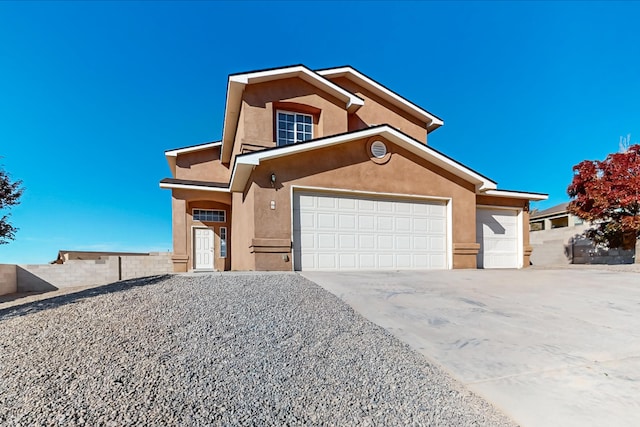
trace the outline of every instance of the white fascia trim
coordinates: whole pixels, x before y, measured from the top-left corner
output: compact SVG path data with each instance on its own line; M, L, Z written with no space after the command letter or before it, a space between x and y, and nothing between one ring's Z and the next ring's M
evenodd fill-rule
M540 201L548 199L548 195L532 193L520 192L503 190L491 189L478 193L479 195L483 195L512 198L532 200L533 201Z
M409 110L420 117L427 125L427 127L434 126L441 126L445 123L440 119L434 116L425 110L408 101L371 79L350 67L343 67L339 68L329 69L317 71L317 73L323 76L335 76L348 75L354 78L376 92L391 100L396 105Z
M316 86L321 88L342 100L346 102L346 108L349 109L353 106L360 106L364 105L364 100L340 87L329 80L310 70L302 66L296 66L284 68L229 76L229 82L239 83L243 85L286 78L299 77L308 82Z
M182 184L160 183L160 188L167 189L176 189L197 190L213 192L218 192L229 193L231 188L225 187L227 188L221 187L213 187L193 185Z
M474 182L479 190L496 189L496 183L482 176L424 145L406 136L392 127L386 125L331 137L323 138L319 140L286 146L281 148L255 152L237 157L232 174L230 187L232 191L242 191L252 169L263 161L344 143L354 140L377 136L381 136L401 146L452 173Z
M223 141L216 141L218 142L207 143L185 148L177 149L173 150L165 151L165 156L175 157L180 154L191 152L199 151L211 148L221 146Z

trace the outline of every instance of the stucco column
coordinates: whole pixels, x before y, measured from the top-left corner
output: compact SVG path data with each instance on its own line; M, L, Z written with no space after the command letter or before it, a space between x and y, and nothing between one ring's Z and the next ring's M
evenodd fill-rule
M186 201L172 196L172 226L173 248L173 254L172 259L175 272L184 272L188 271L188 265L189 255L187 245L186 209Z

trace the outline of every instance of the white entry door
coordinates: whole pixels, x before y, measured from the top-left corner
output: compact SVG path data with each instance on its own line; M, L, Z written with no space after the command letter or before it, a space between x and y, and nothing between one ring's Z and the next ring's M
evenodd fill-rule
M195 269L213 269L214 265L214 233L212 229L208 228L194 228L194 249Z
M521 245L520 241L521 229L519 226L519 210L478 208L476 218L476 231L477 241L480 245L477 261L478 268L518 268L522 267Z
M293 229L294 259L294 270L435 269L448 269L447 254L447 210L445 202L436 201L318 193L296 193L294 195Z

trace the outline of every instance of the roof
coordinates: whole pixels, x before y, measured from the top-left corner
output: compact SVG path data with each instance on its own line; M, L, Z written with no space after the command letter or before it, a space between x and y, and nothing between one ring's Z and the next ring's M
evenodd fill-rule
M565 202L552 207L535 213L530 216L530 220L558 214L566 213L568 206L569 202Z
M381 136L390 141L450 172L476 185L478 191L496 189L496 183L488 178L432 148L396 129L388 125L381 125L359 130L311 140L295 144L238 155L235 160L230 185L231 191L242 191L254 167L264 161L336 145L347 143L356 140L376 136Z
M295 65L286 67L262 70L229 75L223 127L223 135L222 139L223 145L221 159L225 163L230 161L232 149L241 107L242 95L246 85L289 78L297 77L334 96L345 103L345 109L350 112L354 112L364 104L364 100L352 93L347 91L334 83L303 65Z
M232 147L237 127L241 106L242 95L246 85L287 78L298 77L345 102L345 109L352 113L364 105L365 101L357 95L348 91L331 81L330 78L345 77L353 81L393 105L403 110L424 122L427 132L431 132L444 124L443 120L413 103L350 66L323 69L314 71L301 64L284 67L265 69L229 75L224 115L221 159L225 164L231 160Z
M427 123L427 131L430 132L445 124L442 119L425 110L393 91L350 66L344 66L340 67L317 70L317 73L328 78L337 77L345 77L379 96L386 101L395 106L410 113L426 123Z
M199 151L215 147L222 145L222 141L215 141L211 142L199 144L168 150L165 151L165 156L170 156L174 157L180 154L191 152Z
M198 190L220 192L230 192L228 183L223 183L204 181L187 180L171 178L165 178L160 181L160 188L171 189L183 189Z

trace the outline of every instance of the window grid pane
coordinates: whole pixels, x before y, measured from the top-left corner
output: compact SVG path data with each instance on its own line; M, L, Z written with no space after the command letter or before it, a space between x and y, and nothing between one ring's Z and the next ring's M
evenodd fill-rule
M286 145L295 144L295 143L309 140L313 138L312 129L312 116L304 114L278 112L277 118L278 116L277 124L278 128L277 135L277 142L279 146Z
M213 210L193 209L193 220L207 222L225 222L225 210Z

